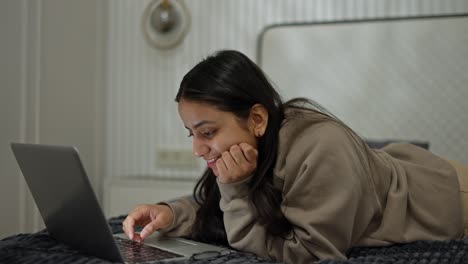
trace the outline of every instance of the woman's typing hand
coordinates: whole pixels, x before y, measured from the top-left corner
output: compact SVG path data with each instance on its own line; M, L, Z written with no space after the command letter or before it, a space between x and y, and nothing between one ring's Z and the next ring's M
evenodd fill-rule
M123 222L122 225L124 232L128 238L135 241L140 242L157 230L168 227L173 223L174 215L172 210L169 206L165 205L157 204L144 204L136 207L126 218ZM135 229L138 225L144 228L142 230L139 234L135 233Z

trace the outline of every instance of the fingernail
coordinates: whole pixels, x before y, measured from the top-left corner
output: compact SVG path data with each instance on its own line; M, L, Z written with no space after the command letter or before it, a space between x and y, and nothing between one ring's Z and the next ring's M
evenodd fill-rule
M140 232L140 236L143 240L144 236L145 238L146 236L147 235L145 230L143 230Z
M129 233L129 237L132 241L134 236L132 232L130 235Z

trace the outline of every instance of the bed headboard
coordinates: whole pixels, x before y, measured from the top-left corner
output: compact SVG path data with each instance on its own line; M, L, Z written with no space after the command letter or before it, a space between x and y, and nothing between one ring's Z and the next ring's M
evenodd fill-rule
M428 141L432 151L451 159L456 159L468 164L468 14L463 15L395 18L371 20L341 21L320 23L275 25L267 27L259 37L257 62L275 84L285 99L300 96L306 96L316 100L367 139L379 140L394 139Z

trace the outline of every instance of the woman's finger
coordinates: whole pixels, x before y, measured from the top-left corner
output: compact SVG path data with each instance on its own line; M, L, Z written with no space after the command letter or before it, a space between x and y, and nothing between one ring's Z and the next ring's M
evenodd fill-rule
M244 154L244 155L249 163L253 163L257 161L258 151L250 145L246 143L240 143L239 145L242 150Z
M229 151L232 157L238 166L246 162L247 160L243 153L243 152L239 145L232 145Z

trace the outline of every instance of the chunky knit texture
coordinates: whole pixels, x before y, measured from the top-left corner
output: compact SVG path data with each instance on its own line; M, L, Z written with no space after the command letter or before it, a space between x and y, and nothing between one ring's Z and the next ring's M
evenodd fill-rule
M443 263L457 264L468 263L468 239L462 240L438 241L420 241L407 244L395 245L387 247L363 248L352 248L347 254L349 259L345 261L323 260L318 263L323 264L354 264L358 263L369 264L388 264L392 263L427 264ZM112 262L110 262L87 255L58 242L49 236L45 230L32 234L20 234L8 237L0 241L0 263L7 263L11 264L18 263L33 263L37 264L50 263L67 263L76 264L80 263L97 264L107 264ZM238 252L233 250L228 250L224 255L204 259L179 261L171 263L186 264L190 263L203 264L226 263L246 264L255 263L274 263L260 259L254 255L242 252ZM109 225L114 233L121 232L121 226L124 216L109 219Z

